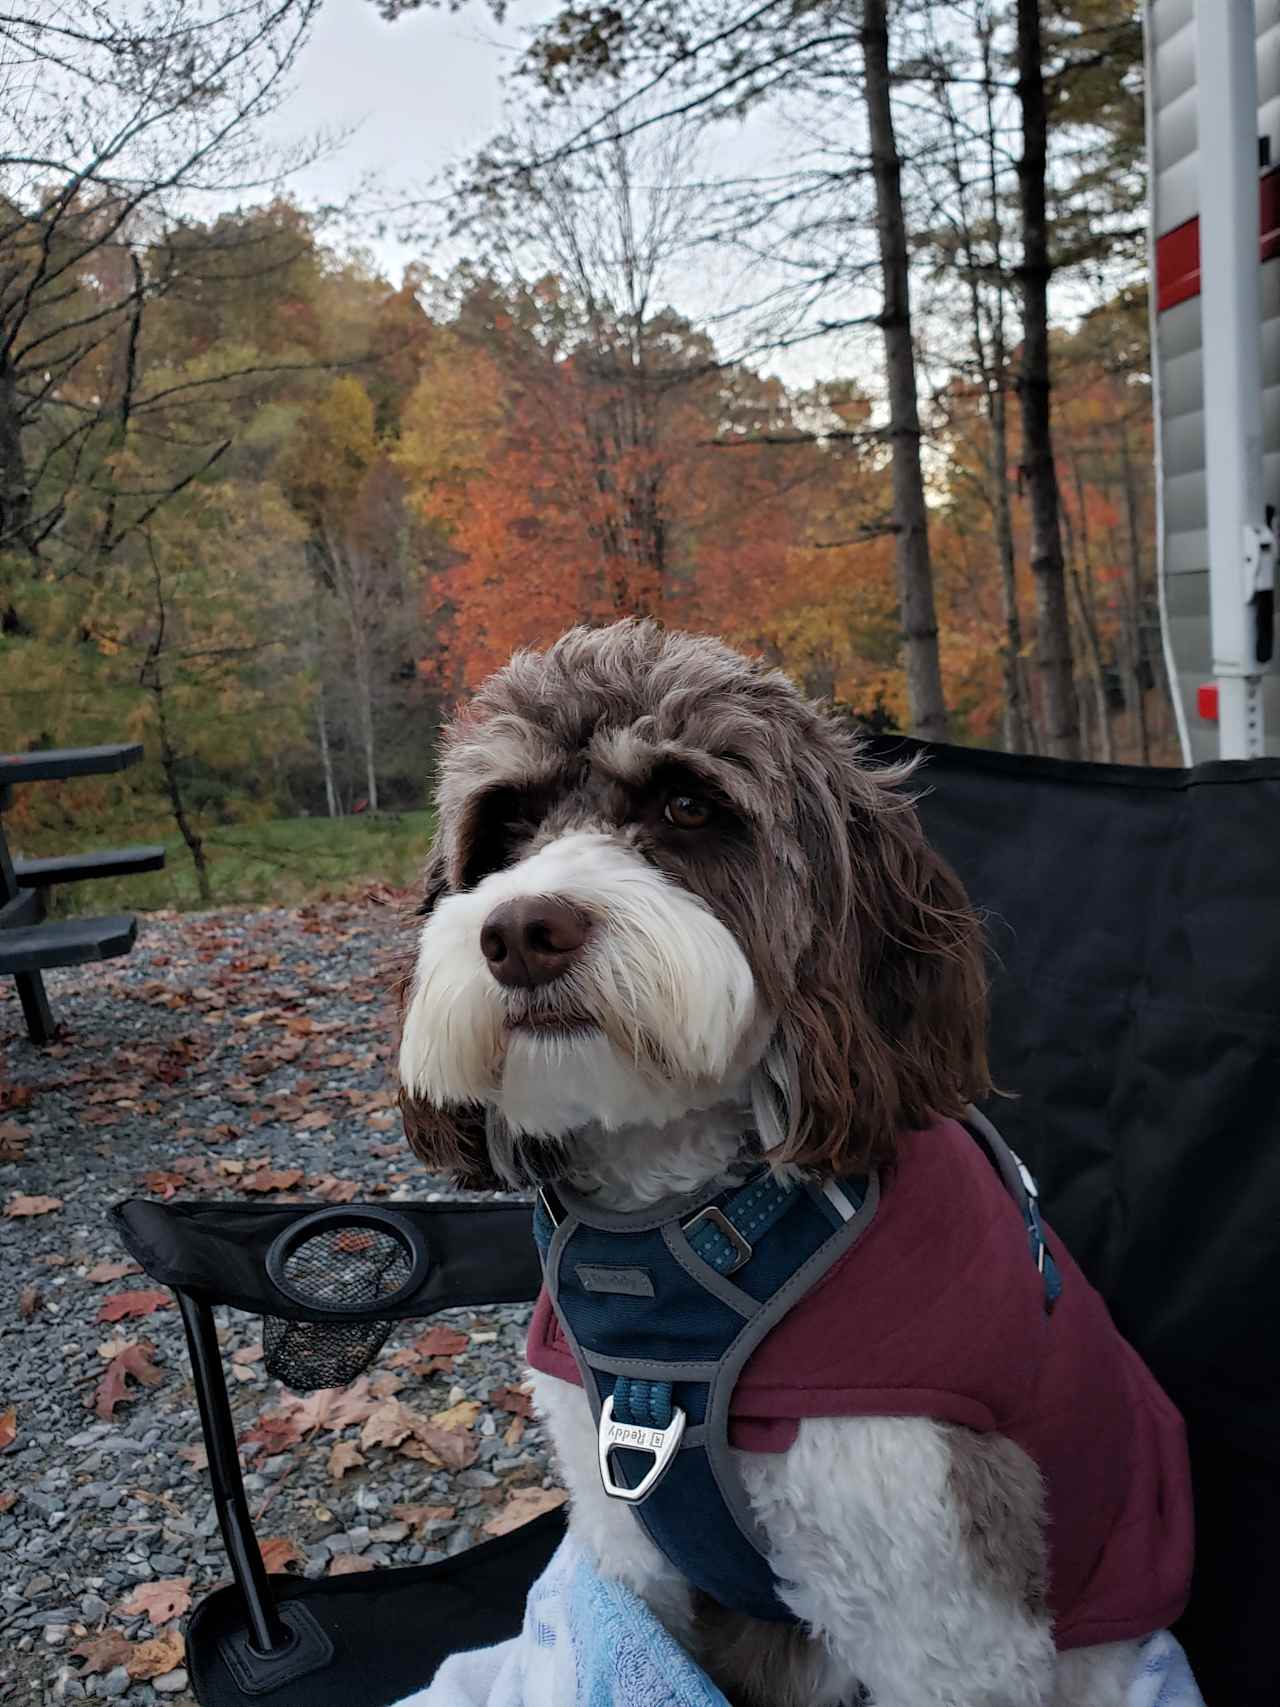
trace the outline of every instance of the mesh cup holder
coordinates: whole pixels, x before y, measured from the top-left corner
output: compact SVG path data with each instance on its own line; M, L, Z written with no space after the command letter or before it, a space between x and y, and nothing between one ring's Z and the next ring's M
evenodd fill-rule
M274 1316L264 1316L264 1361L269 1374L299 1392L347 1385L368 1367L384 1344L395 1321L379 1313L409 1297L424 1281L429 1260L425 1241L413 1223L391 1211L378 1208L335 1207L317 1211L290 1225L274 1242L267 1253L266 1270L277 1290L316 1319L301 1321Z

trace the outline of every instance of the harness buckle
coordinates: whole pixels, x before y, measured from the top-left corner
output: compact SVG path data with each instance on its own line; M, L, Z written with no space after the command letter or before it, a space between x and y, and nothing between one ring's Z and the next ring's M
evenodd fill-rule
M730 1245L734 1254L734 1259L728 1267L722 1268L716 1263L711 1264L724 1276L732 1274L749 1262L753 1254L753 1247L720 1209L713 1205L704 1209L694 1216L682 1229L686 1239L692 1243L695 1234L703 1225L710 1225L717 1229Z
M630 1503L638 1503L644 1500L662 1477L680 1446L686 1423L685 1411L678 1407L673 1409L671 1423L665 1428L653 1428L614 1421L614 1401L611 1393L603 1402L598 1437L600 1475L606 1495ZM619 1448L647 1452L653 1455L653 1463L634 1488L628 1488L615 1481L610 1462L610 1452Z

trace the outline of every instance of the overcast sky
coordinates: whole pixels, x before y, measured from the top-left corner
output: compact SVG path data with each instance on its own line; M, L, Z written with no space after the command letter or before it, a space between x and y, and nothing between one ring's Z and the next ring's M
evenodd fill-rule
M502 123L504 107L503 74L511 69L531 25L556 11L556 0L514 0L504 25L495 24L483 0L473 0L457 13L427 8L387 24L368 0L328 0L298 66L294 94L274 122L282 142L332 127L356 127L341 147L291 181L291 192L306 205L344 202L370 173L379 177L392 201L400 193L425 192L442 168L468 158ZM806 384L821 376L858 370L858 355L828 342L761 363L792 383ZM723 171L742 171L744 159L761 160L777 148L780 134L760 118L721 133L715 161ZM449 257L364 230L357 238L397 283L405 263L417 259L447 266ZM680 280L675 306L697 319L715 305L712 281L691 276Z
M494 25L482 3L474 3L461 13L424 9L387 24L368 0L327 0L297 68L294 94L278 116L275 128L288 139L334 127L354 127L354 134L336 151L293 179L293 190L304 202L343 201L370 172L382 177L390 190L421 188L448 163L464 158L498 126L502 112L501 78L521 40L518 27ZM368 240L380 263L395 276L414 253L389 238Z

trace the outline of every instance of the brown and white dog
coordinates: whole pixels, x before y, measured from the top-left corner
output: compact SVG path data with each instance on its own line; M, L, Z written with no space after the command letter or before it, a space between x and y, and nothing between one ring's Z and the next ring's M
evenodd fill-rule
M832 1176L892 1161L897 1134L961 1112L987 1090L982 932L958 882L927 844L898 772L864 764L854 732L806 701L786 678L714 642L628 621L600 631L574 630L544 654L519 653L448 731L415 968L406 988L400 1063L407 1131L430 1164L472 1184L563 1178L607 1208L629 1210L703 1186L749 1146L783 1166ZM797 1627L758 1623L694 1596L626 1509L601 1489L593 1421L582 1389L542 1374L535 1388L571 1498L571 1529L604 1571L634 1587L736 1703L772 1707L1121 1707L1136 1663L1134 1642L1057 1653L1043 1602L1046 1552L1038 1471L1016 1446L919 1417L806 1420L789 1452L743 1455L743 1476Z

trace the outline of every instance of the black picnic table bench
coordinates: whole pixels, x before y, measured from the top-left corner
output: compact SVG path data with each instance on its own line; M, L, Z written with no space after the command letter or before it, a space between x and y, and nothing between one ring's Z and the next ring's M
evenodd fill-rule
M14 976L30 1038L36 1045L51 1042L56 1032L41 974L44 969L82 964L128 953L136 940L138 922L132 914L47 920L47 893L55 885L157 870L164 866L165 848L153 845L35 859L11 859L2 821L15 785L124 770L142 758L142 745L134 743L78 749L51 750L0 756L0 973Z

